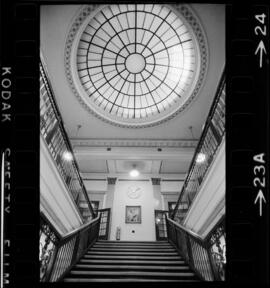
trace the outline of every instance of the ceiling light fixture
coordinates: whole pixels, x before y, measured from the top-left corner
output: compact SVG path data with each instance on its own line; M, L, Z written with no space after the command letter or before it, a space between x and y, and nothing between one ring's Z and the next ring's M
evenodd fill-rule
M63 156L64 160L68 161L72 161L73 160L73 156L72 155L69 151L65 151L63 154Z
M204 153L200 152L200 154L199 152L196 158L196 162L198 163L202 163L205 162L206 158L206 155Z
M138 177L140 173L139 172L136 168L136 165L133 165L133 169L130 171L129 175L132 177Z

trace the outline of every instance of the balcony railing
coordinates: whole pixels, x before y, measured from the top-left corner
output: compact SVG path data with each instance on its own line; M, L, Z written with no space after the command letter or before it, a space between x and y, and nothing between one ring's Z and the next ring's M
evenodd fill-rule
M223 74L217 90L217 92L210 110L200 139L191 163L190 167L175 208L172 214L171 218L177 222L182 223L195 197L199 191L204 178L212 163L216 153L224 137L225 133L225 74Z
M226 259L226 236L224 224L226 224L223 217L204 239L195 233L187 229L180 224L166 217L167 224L168 238L169 242L173 244L180 254L199 277L205 281L225 281Z
M40 282L54 282L61 281L63 278L85 253L95 242L98 238L100 222L100 216L94 219L71 232L65 236L61 237L47 218L41 213L40 226L40 248L39 252L40 270Z
M90 202L84 185L79 172L78 166L75 159L72 148L65 130L60 114L59 110L55 101L52 89L43 64L41 62L40 67L40 131L54 160L60 174L73 200L74 200L80 214L85 222L89 221L94 218L95 214Z

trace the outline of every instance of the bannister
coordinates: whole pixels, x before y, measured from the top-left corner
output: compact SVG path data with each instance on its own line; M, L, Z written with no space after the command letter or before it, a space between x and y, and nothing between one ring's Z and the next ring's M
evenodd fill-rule
M60 174L65 184L81 215L84 222L87 222L96 216L88 197L86 189L81 178L76 160L68 136L67 136L57 104L54 99L53 91L43 63L41 61L40 68L40 130L43 137L54 160Z
M39 256L40 264L40 282L52 282L61 281L63 278L93 244L98 238L100 222L100 216L92 220L88 223L69 233L62 238L45 216L41 213L40 240L40 252Z
M187 229L178 223L166 217L166 221L168 234L168 241L173 244L180 254L201 279L205 281L225 281L226 252L226 235L224 227L224 218L222 218L205 238L203 238L199 235Z
M223 73L212 105L205 123L203 131L193 157L189 168L188 173L179 196L176 206L172 214L171 218L177 222L181 223L184 219L195 197L199 191L204 178L212 163L216 152L218 149L224 137L225 131L225 74Z

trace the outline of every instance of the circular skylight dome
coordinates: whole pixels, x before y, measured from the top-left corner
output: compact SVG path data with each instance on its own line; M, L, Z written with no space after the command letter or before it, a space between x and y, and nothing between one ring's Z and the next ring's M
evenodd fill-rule
M111 123L126 127L144 127L159 123L184 108L188 101L195 96L191 97L198 80L201 66L199 48L195 35L187 21L177 11L166 5L126 5L108 5L100 7L88 15L79 30L76 44L72 46L76 53L73 59L76 68L72 75L78 80L75 85L79 95L94 114L104 120Z

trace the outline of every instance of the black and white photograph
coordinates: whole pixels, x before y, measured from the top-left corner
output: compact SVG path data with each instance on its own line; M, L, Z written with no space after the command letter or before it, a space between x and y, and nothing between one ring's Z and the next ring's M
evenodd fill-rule
M0 288L56 285L65 286L125 285L133 282L156 286L188 287L195 285L220 287L243 286L268 287L270 282L269 251L269 144L270 119L269 28L270 7L268 1L253 2L238 6L232 2L214 3L171 1L56 1L2 0L0 7L0 64L1 150L0 241Z
M40 5L40 222L40 282L150 282L171 281L180 282L225 281L226 255L225 206L225 124L226 86L225 63L225 4L150 4Z

